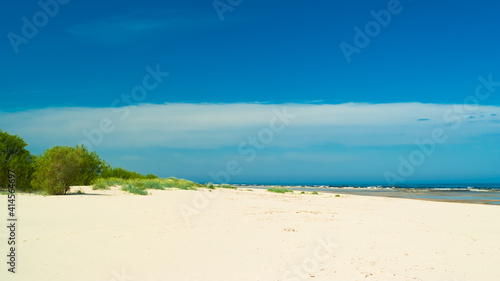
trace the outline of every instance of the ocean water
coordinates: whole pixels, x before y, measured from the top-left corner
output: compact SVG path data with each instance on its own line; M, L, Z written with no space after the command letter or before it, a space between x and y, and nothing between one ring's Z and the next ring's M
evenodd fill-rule
M472 184L402 184L397 186L375 185L362 184L358 185L278 185L297 191L314 191L341 194L346 194L370 196L378 196L402 198L452 202L500 205L500 184ZM245 187L262 188L266 188L269 186L255 185L245 185Z

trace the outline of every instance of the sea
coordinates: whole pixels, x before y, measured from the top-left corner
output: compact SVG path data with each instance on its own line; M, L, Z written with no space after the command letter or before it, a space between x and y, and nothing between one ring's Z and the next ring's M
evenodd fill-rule
M348 184L338 185L334 184L322 185L310 185L306 184L298 185L281 184L272 186L278 186L296 191L317 192L371 196L377 196L414 199L438 201L496 205L500 205L500 184L480 184L469 183L465 184L400 184L396 186L361 184ZM238 184L238 188L248 188L267 189L272 185L264 185Z

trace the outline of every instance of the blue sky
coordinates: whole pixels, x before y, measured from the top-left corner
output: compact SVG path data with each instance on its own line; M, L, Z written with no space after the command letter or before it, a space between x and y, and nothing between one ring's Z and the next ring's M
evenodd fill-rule
M85 141L111 163L143 172L153 172L163 176L179 176L201 181L214 181L210 173L227 172L227 163L238 163L240 169L230 177L230 182L306 182L325 183L348 182L387 182L387 171L406 182L421 181L500 182L500 147L499 143L500 90L492 91L477 79L500 81L500 45L498 13L500 6L496 1L362 1L219 1L219 7L231 7L220 17L212 1L45 1L52 12L27 39L23 33L23 16L31 23L43 21L44 8L34 1L17 1L2 12L0 51L0 128L24 136L35 154L54 145L72 145ZM237 148L250 137L269 132L269 123L283 107L296 114L283 131L273 133L272 141L258 147L256 157L250 161ZM343 42L356 48L356 26L363 30L375 20L373 14L390 9L391 18L370 37L369 42L347 60L339 46ZM147 81L155 86L140 98L124 102L121 95L130 95L151 73L146 67L170 75ZM436 128L443 130L448 137L428 156L414 142L429 139ZM424 163L415 166L410 176L400 172L401 158L408 158L415 150L425 154ZM464 106L480 85L490 95L479 100L479 106ZM98 126L104 118L113 131L105 134ZM96 129L101 130L103 140L88 138Z

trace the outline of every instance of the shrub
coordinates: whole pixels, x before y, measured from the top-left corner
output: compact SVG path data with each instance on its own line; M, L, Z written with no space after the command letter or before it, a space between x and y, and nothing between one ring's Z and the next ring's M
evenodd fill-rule
M159 177L153 174L148 174L143 177L146 179L158 179Z
M315 191L310 194L316 195L320 194L316 191Z
M274 187L268 189L266 190L270 192L281 193L285 193L289 192L293 193L293 191L289 189Z
M16 179L16 189L19 191L32 191L32 187L31 182L33 173L34 173L36 157L27 150L25 148L27 145L25 141L20 137L16 135L11 135L7 132L3 132L0 128L0 188L7 187L9 183L8 172L9 169L14 171Z
M112 167L108 164L104 164L101 176L103 178L119 178L128 180L131 179L158 179L158 176L151 174L143 175L134 171L130 171L121 167Z
M90 153L82 146L73 147L65 146L57 146L45 151L41 156L37 158L37 163L35 171L33 175L32 185L50 195L62 195L67 193L71 185L77 185L88 184L97 177L100 170L100 160L95 153Z
M82 145L77 145L75 149L82 159L82 160L79 166L79 172L77 177L74 183L71 184L78 185L90 185L97 177L101 175L103 169L104 163L95 151L93 152L88 151L86 147Z

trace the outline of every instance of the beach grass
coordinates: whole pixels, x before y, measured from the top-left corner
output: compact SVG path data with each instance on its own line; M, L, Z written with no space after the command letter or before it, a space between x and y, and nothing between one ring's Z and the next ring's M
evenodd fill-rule
M222 184L218 187L222 188L229 189L237 189L237 187L227 184Z
M293 193L293 191L289 189L276 187L272 187L268 189L267 190L267 191L277 193L289 193L287 192Z
M144 188L143 187L139 187L133 184L127 184L121 187L122 190L125 191L135 194L140 195L148 195L148 191Z
M203 187L205 186L188 180L171 177L164 179L132 179L110 178L100 178L95 181L93 185L93 190L109 190L113 186L121 186L122 190L130 192L136 194L147 195L147 189L162 190L176 188L186 190L197 190L198 187Z

